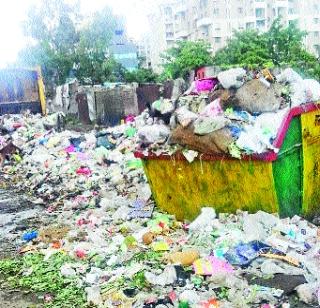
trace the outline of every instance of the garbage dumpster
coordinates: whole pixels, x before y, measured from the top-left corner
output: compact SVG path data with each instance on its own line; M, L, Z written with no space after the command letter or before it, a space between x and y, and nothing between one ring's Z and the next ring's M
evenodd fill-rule
M238 209L254 212L261 210L272 213L277 212L283 217L297 215L313 216L320 212L320 109L317 104L308 104L290 109L284 119L273 146L281 150L277 153L271 151L263 154L244 157L240 160L227 156L201 154L194 162L189 163L182 154L156 156L151 153L146 156L140 152L135 153L136 157L141 158L156 204L165 211L176 215L177 219L194 219L199 213L202 206L212 206L219 212L234 212Z

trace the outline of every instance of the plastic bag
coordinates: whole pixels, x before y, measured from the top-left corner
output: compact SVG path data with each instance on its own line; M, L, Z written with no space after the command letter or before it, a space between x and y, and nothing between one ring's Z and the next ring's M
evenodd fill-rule
M221 99L219 98L218 98L205 107L200 114L202 116L213 117L218 116L218 115L223 113L223 111L220 104Z
M217 83L218 82L214 79L200 79L202 80L197 80L195 83L196 90L198 93L203 92L210 91L214 88Z
M189 226L189 230L192 231L200 231L198 232L205 231L211 231L214 225L214 221L216 217L216 213L214 209L213 208L205 207L201 209L201 213Z
M184 127L186 127L191 123L198 118L197 114L194 113L188 110L187 107L183 106L176 110L175 112L177 116L178 122Z
M164 286L172 284L176 281L177 277L175 268L173 267L175 266L167 266L161 275L157 275L150 272L145 272L145 277L148 282L153 285L157 285Z
M193 268L196 275L200 275L207 276L222 273L232 273L233 269L231 265L227 262L219 259L213 256L208 257L196 260L193 264Z
M223 116L216 116L214 117L199 117L194 123L194 133L198 135L205 135L221 129L230 124L230 120L226 118Z
M145 126L143 127L138 130L138 135L140 140L143 144L164 143L168 137L170 133L170 131L168 127L164 125L158 124L153 124L155 125L151 125Z
M303 78L296 72L292 69L291 68L287 68L280 74L276 76L277 81L281 83L301 83L303 80Z
M222 85L225 89L234 88L240 88L244 83L244 77L246 76L246 72L244 69L240 68L236 68L225 71L224 71L218 74L218 79Z

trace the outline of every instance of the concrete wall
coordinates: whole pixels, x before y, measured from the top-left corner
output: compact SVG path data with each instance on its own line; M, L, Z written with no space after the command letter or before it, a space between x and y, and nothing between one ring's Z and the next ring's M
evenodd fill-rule
M147 102L152 103L154 100L159 99L161 94L159 90L160 85L154 84L139 85L136 83L129 84L117 85L111 88L107 88L100 86L79 86L76 84L68 85L68 95L65 91L61 91L61 86L58 90L55 99L49 105L50 112L62 111L66 114L71 114L79 117L78 118L87 122L89 115L89 121L107 125L114 125L119 124L121 119L125 116L130 114L137 115L145 109ZM79 114L81 112L87 115ZM84 106L86 103L88 106Z

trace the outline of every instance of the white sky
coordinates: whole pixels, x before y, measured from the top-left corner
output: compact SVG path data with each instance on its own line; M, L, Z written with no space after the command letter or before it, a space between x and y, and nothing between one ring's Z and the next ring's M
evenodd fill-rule
M0 0L0 39L1 43L0 52L0 67L4 67L8 63L13 62L16 58L18 51L26 44L26 40L23 35L21 27L21 22L25 19L28 8L32 3L36 3L42 0ZM82 13L91 13L107 5L111 7L115 14L124 16L127 21L127 28L129 36L135 39L139 39L144 33L148 32L148 25L147 16L150 9L155 6L156 0L82 0Z

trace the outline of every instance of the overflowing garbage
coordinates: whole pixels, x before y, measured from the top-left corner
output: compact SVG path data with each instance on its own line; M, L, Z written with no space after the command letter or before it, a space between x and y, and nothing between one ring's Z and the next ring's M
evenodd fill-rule
M264 307L290 307L291 295L296 294L301 302L311 305L320 305L320 232L318 227L297 216L281 219L277 216L260 211L254 214L239 211L235 214L222 213L218 214L210 206L203 207L195 221L180 221L156 208L142 166L142 162L133 155L137 145L143 150L158 152L176 150L175 146L167 144L168 139L178 140L175 144L188 145L190 150L187 156L191 162L199 150L215 152L230 151L230 145L239 153L263 152L271 147L277 125L291 104L280 96L276 96L277 87L281 93L286 86L275 83L265 74L262 81L254 78L249 81L245 71L235 70L218 76L219 83L225 88L218 88L208 94L181 97L173 106L171 101L154 102L149 111L140 116L127 118L127 122L116 127L89 131L82 133L57 128L58 115L53 115L48 118L29 114L0 116L1 141L11 140L16 149L13 155L4 159L0 174L1 178L29 196L33 203L43 207L43 214L52 218L52 223L35 230L24 230L15 240L21 255L40 253L48 260L60 254L68 255L71 259L60 267L60 275L67 281L73 281L85 291L88 304L99 307ZM254 111L247 100L249 112L225 105L229 102L229 96L224 100L227 91L234 91L240 97L248 95L240 92L242 87L250 87L251 83L272 94L270 98ZM290 69L282 79L295 85L292 75L296 77ZM45 302L55 301L54 294L44 294ZM31 274L29 267L20 274L26 277ZM208 96L215 96L212 102L207 103ZM312 94L312 101L316 100L318 92ZM197 140L197 147L192 147L192 140ZM257 133L252 141L249 137L253 132ZM260 110L264 111L259 115L254 115Z
M207 154L226 154L240 159L243 155L260 154L270 151L278 152L279 150L273 143L284 119L291 108L312 102L317 102L320 98L320 84L317 80L304 79L297 73L290 68L275 76L268 69L257 72L245 71L242 67L221 72L217 77L197 80L185 94L174 101L164 99L154 102L149 109L141 117L142 127L138 130L140 150L147 156L151 152L158 154L168 154L185 149Z

